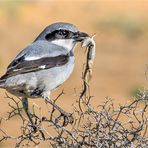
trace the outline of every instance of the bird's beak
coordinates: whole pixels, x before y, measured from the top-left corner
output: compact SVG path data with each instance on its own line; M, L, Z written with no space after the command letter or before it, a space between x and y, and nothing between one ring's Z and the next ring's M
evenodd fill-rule
M73 35L73 39L75 39L75 41L79 42L83 41L86 37L90 37L89 36L87 33L81 32L77 32Z

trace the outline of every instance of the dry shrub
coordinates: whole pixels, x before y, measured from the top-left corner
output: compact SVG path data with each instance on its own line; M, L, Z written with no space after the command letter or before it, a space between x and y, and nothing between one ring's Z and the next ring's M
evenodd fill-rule
M111 98L106 98L104 103L100 105L96 108L93 107L91 102L92 98L89 94L89 89L87 89L87 93L80 99L79 97L73 107L74 109L72 116L73 122L70 121L70 119L60 115L58 117L54 115L55 109L50 110L47 116L41 116L40 111L41 113L42 108L38 108L38 112L35 108L33 104L32 109L32 118L38 131L34 131L33 126L22 111L24 109L20 106L21 100L15 98L15 99L7 95L7 98L11 100L9 106L11 110L8 114L8 119L1 118L1 123L6 119L8 123L13 118L17 116L21 119L22 124L20 129L22 133L17 137L12 136L5 132L5 130L1 128L0 131L2 136L0 141L9 140L11 139L16 140L15 147L29 146L36 145L36 146L46 142L52 147L68 147L72 148L87 147L101 148L116 147L139 147L139 148L148 146L148 130L147 132L148 124L148 92L145 90L139 93L135 99L129 103L125 105L121 105L117 108L114 107L114 102ZM50 133L51 128L55 132ZM64 94L62 92L57 98Z

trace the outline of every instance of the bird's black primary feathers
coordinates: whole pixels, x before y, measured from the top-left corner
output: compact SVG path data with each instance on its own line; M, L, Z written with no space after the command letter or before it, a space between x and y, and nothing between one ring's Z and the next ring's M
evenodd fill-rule
M18 59L17 60L12 62L8 67L6 74L1 77L0 80L8 78L12 76L13 76L26 73L31 72L35 72L40 70L49 69L54 67L61 66L67 63L68 61L69 56L68 54L66 55L61 55L54 57L46 57L35 60L28 61L23 59L23 57Z

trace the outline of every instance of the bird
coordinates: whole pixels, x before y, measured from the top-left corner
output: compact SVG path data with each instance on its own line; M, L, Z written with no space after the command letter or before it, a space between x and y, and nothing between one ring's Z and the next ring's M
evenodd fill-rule
M6 72L0 79L0 88L4 89L10 93L16 96L21 98L23 106L30 121L35 126L31 117L28 107L28 98L42 98L54 106L58 110L65 115L65 111L53 102L50 98L50 93L67 80L70 76L74 68L74 64L75 58L74 53L74 49L77 43L82 41L89 36L87 33L79 31L79 29L74 25L70 23L62 22L57 22L48 26L39 34L35 40L20 52L8 66Z

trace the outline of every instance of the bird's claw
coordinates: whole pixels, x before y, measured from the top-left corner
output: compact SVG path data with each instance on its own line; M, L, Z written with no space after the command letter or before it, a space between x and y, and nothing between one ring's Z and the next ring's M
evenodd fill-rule
M73 114L67 114L69 115L64 116L66 115L63 115L64 119L63 126L67 126L69 123L72 124L73 124L74 120L73 116L71 115Z
M63 113L65 114L61 113L61 115L57 118L56 119L56 123L58 123L61 119L62 118L63 118L62 122L62 126L67 126L69 124L73 124L74 120L74 119L71 113Z

